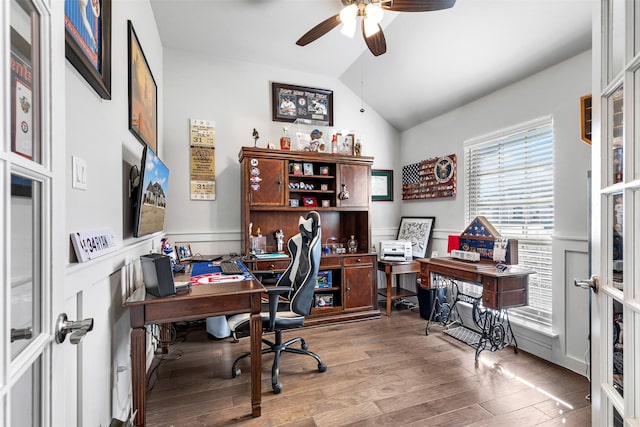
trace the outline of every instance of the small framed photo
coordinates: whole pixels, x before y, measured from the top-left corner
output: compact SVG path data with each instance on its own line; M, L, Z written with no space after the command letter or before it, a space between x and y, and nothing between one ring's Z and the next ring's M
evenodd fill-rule
M316 207L318 206L316 197L310 196L306 196L302 197L302 203L304 207Z
M322 175L329 175L329 167L327 166L320 166L319 169L319 174Z
M190 260L194 257L193 256L190 245L189 243L177 243L175 246L178 262L182 263Z
M333 295L331 294L317 294L314 296L315 300L314 303L315 307L321 308L324 307L333 307Z
M326 199L323 199L321 202L321 206L324 208L326 208L330 207L330 200Z
M328 191L328 188L329 190L328 184L324 183L321 183L320 186L320 190L323 191Z
M311 163L303 163L303 171L304 175L314 175L313 164Z
M302 164L300 163L291 163L290 166L290 174L297 175L301 175L303 174L302 169Z
M289 206L292 207L299 207L299 199L290 199L289 202Z
M345 134L337 133L338 154L345 155L354 155L354 148L355 134Z

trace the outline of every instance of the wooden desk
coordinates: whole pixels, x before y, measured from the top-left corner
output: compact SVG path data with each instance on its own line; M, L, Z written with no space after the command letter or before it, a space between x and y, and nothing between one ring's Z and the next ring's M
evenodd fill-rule
M494 351L504 348L508 344L513 344L516 353L518 347L510 323L507 312L508 308L524 306L528 304L528 276L536 271L510 266L504 271L498 271L495 263L476 263L447 258L418 259L421 266L421 286L429 290L439 286L431 282L431 274L439 275L454 281L458 280L475 283L482 286L482 295L473 299L473 310L472 315L475 326L480 329L479 339L474 345L476 349L475 356L477 361L481 351L487 348ZM428 335L429 318L425 333ZM456 301L451 307L453 312ZM481 308L478 299L483 303ZM462 300L457 297L455 301ZM450 335L454 330L449 330Z
M417 295L417 292L408 290L399 286L393 287L393 276L410 273L420 273L420 263L417 261L390 261L378 260L378 270L384 272L386 277L386 292L378 291L379 295L386 295L386 315L390 317L392 302L393 300Z
M430 275L433 273L455 279L482 284L482 303L484 307L497 310L528 305L528 276L536 272L510 265L507 270L500 272L495 267L496 263L476 263L447 258L426 258L417 260L420 264L421 286L427 289L432 289Z
M146 390L146 324L160 324L201 319L206 317L251 312L250 330L251 370L251 412L254 417L259 417L261 413L261 351L262 323L260 315L262 294L265 290L261 283L256 280L197 285L192 287L189 293L162 298L147 295L144 288L137 289L124 303L130 309L131 335L131 346L133 410L137 412L134 422L136 426L145 426ZM175 280L189 280L186 276Z

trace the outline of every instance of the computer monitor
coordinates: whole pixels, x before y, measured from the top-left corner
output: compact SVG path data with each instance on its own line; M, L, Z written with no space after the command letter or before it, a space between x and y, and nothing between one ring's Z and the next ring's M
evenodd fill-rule
M169 169L149 147L145 146L142 157L140 177L138 185L133 194L134 232L134 236L138 237L163 230L167 200L167 192L169 173Z

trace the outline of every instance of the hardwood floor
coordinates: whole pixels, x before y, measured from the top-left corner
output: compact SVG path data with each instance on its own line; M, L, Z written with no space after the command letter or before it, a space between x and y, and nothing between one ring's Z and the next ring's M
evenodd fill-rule
M522 351L514 353L510 347L497 352L483 351L477 367L474 362L474 349L442 333L439 326L430 327L430 335L424 336L425 321L416 312L401 309L393 311L391 317L346 324L309 328L284 334L284 340L300 334L329 367L326 372L319 374L315 360L307 356L284 354L280 368L280 380L284 389L278 396L272 393L270 376L272 355L264 355L262 382L262 417L250 417L249 359L241 364L242 375L231 379L231 365L235 357L249 348L248 338L234 344L230 338L219 341L208 340L204 323L178 328L176 340L163 360L156 356L151 369L147 402L147 425L153 427L184 426L289 426L301 427L366 426L587 426L591 424L590 405L588 401L589 383L585 377L554 365Z

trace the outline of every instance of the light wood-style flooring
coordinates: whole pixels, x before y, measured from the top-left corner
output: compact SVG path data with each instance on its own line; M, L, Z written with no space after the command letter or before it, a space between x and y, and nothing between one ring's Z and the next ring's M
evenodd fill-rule
M307 356L284 354L280 369L280 379L284 390L278 395L272 393L270 376L272 355L263 356L262 392L262 417L250 418L249 360L242 362L242 375L231 379L231 365L235 357L249 348L248 338L234 344L230 338L218 341L209 340L203 323L178 328L175 342L162 360L157 355L150 371L147 405L147 427L184 426L284 426L307 427L356 426L581 426L590 426L589 383L585 376L574 373L521 351L515 354L511 347L495 352L483 351L476 367L474 360L474 349L442 333L441 327L432 324L429 336L423 334L426 323L417 312L405 309L395 309L389 318L311 328L285 333L284 340L301 334L329 367L325 373L318 373L316 361Z

